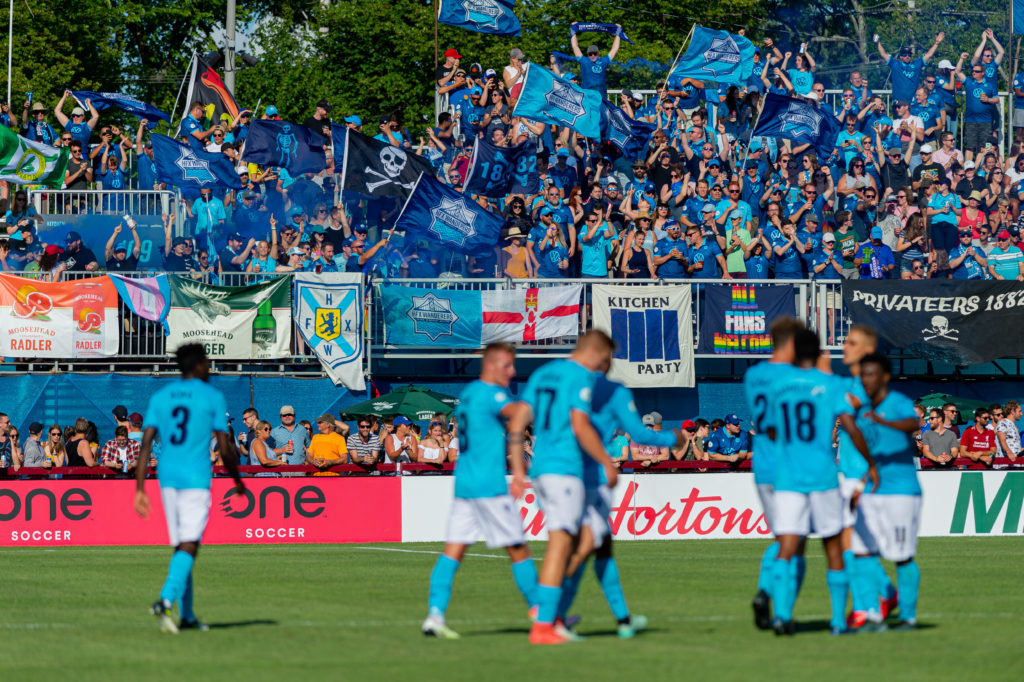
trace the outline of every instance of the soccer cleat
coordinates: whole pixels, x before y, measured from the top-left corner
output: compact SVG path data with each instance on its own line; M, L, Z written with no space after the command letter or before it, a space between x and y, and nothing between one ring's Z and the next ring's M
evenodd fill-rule
M557 633L552 624L544 624L535 622L531 628L529 635L529 643L536 645L558 645L567 643L569 641Z
M179 630L193 629L199 631L208 631L211 629L209 625L196 619L186 620L182 619L178 626Z
M763 590L759 590L752 601L752 606L754 613L754 621L757 628L763 630L767 630L772 628L770 597L767 592Z
M775 619L772 624L772 627L776 635L782 636L783 635L794 635L796 632L796 622L791 620L784 622L779 619Z
M883 621L898 607L898 591L894 591L892 596L888 598L878 598Z
M452 640L461 638L460 635L446 625L444 620L435 616L428 616L421 626L421 630L424 635L434 637L440 639L447 639Z
M529 620L532 622L536 621L539 611L539 605L535 605L529 608L528 614Z
M865 611L852 611L847 618L846 624L849 629L856 629L861 627L868 621L868 613Z
M582 619L581 615L575 614L567 615L564 620L567 627L571 629L576 627L576 626Z
M912 631L917 629L916 619L910 620L901 620L897 623L888 629L895 632Z
M561 618L556 618L556 619L553 625L554 632L565 639L566 641L573 642L583 641L585 638L569 628Z
M171 617L171 603L164 600L158 600L151 606L151 614L156 617L160 625L161 632L172 634L178 634L179 630Z
M632 638L638 633L646 629L648 622L647 616L642 615L631 615L629 623L622 623L617 626L617 634L619 638Z

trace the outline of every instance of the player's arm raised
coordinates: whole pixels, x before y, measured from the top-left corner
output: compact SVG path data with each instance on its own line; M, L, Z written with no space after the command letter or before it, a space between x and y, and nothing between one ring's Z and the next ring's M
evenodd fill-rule
M600 436L591 422L588 413L578 409L571 409L570 421L574 436L585 453L605 467L608 488L614 488L617 482L618 471L613 464L601 441Z
M871 455L867 446L866 441L853 416L848 413L843 413L839 418L843 428L845 429L854 445L868 463L868 470L867 477L871 479L873 486L871 492L875 492L878 488L879 482L879 477L875 461Z
M532 419L532 411L526 402L515 402L504 406L499 415L506 420L507 437L506 442L506 454L512 473L512 480L509 485L510 493L516 498L520 498L524 494L526 485L526 470L524 456L523 438L525 429Z

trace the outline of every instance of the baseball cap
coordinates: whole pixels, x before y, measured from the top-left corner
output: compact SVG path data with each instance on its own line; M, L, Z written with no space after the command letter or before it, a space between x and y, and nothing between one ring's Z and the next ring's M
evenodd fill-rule
M815 92L811 91L811 92L806 93L802 96L806 99L814 101L819 101L819 97L818 96Z
M179 236L180 237L175 237L172 241L172 247L176 247L176 246L184 244L187 242L186 238Z
M462 55L454 48L448 48L444 53L444 58L454 58L461 59Z
M243 238L240 233L236 231L228 235L227 240L230 241L237 241L242 242Z
M654 183L649 181L644 185L644 192L651 192L655 191L656 187Z
M361 118L357 115L351 115L344 118L344 122L347 123L353 124L357 126L361 126L362 122Z
M642 418L643 425L648 426L656 425L661 424L661 415L655 411L651 413L645 414Z
M895 100L893 103L894 108L898 108L905 107L909 106L909 103L905 100L899 99L901 100Z
M971 161L966 161L963 166L965 170L969 169L973 169L977 167L976 166L975 162Z
M132 413L128 416L128 420L134 425L141 425L143 422L143 418L142 414L135 412L137 413Z
M1011 239L1011 234L1005 230L1001 230L997 235L997 239L1002 240L1007 240Z
M510 52L510 58L518 59L522 59L524 56L524 54L520 48L513 48Z
M883 235L882 228L878 226L876 226L871 229L870 234L871 239L881 239Z
M681 429L687 430L691 429L696 430L697 426L693 420L687 420L683 421L681 425Z
M117 405L113 408L112 413L115 418L119 420L125 420L128 415L127 408L123 405Z
M945 59L940 61L937 65L939 69L949 69L951 70L955 68L954 64L953 64L947 59Z
M65 238L65 243L68 244L81 240L80 234L76 231L69 231Z
M597 45L595 44L591 44L587 49L587 54L597 54L599 53L599 49Z
M30 434L37 434L41 433L44 427L42 423L36 422L32 422L28 428Z
M478 96L482 95L483 89L478 86L474 86L470 91L470 96Z
M496 71L493 69L488 68L484 73L485 78L493 76L496 76Z
M319 108L322 108L329 112L330 110L330 105L328 101L324 99L318 101L316 106Z
M330 414L325 413L315 420L319 423L320 422L328 423L333 427L336 423L335 418Z
M702 209L702 213L714 212L716 211L716 207L712 204L709 203L704 205Z
M819 224L821 222L815 213L811 212L804 217L805 222L814 222L815 224Z
M407 418L400 415L394 418L393 425L398 426L403 424L407 425L411 425L412 422Z
M744 217L743 211L739 210L734 210L730 215L730 220ZM811 215L807 215L808 218L812 217Z
M235 169L238 175L248 174L249 172L248 167L245 163L237 165Z
M556 156L561 157L569 157L570 155L569 150L564 147L557 149Z
M925 144L920 147L920 153L924 154L928 154L933 153L934 149L930 144Z
M85 110L80 107L74 107L72 110L71 115L74 116L84 116L85 114Z
M723 420L726 424L739 425L741 422L740 418L734 413L730 413L725 416Z
M622 95L629 99L633 99L634 95L633 91L630 89L626 89L622 91Z
M708 161L706 165L710 168L710 167L715 166L720 167L721 163L719 159L717 158L713 158Z
M295 411L292 405L283 405L280 410L280 416L289 415L295 416Z
M539 214L540 216L551 215L553 214L553 210L550 207L546 206L541 209Z
M825 242L835 242L835 237L833 233L825 233L822 237L822 241Z
M127 252L129 249L129 241L121 241L116 244L113 249L114 252L122 251Z
M297 247L292 247L287 251L287 255L291 256L292 255L304 255L305 252L301 249Z
M65 250L54 244L50 244L44 249L44 253L51 256L62 253Z
M884 116L880 118L877 121L880 126L892 126L893 122L891 118L887 116Z
M908 46L903 46L899 51L899 56L911 56L912 54L912 49Z
M265 113L270 116L278 115L278 108L274 105L269 105L266 109Z

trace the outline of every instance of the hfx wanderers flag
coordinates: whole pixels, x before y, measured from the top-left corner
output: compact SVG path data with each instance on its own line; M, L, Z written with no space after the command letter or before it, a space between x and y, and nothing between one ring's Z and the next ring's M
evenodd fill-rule
M589 138L599 139L601 135L601 122L602 98L599 92L584 89L558 77L554 73L535 63L529 63L527 67L527 71L518 102L512 114L539 122L568 127Z
M111 93L87 91L72 91L72 95L81 102L89 100L97 111L102 111L112 106L119 108L138 117L147 119L147 126L150 130L155 127L158 120L170 121L169 115L156 107L130 96L119 93Z
M258 120L251 123L245 142L243 157L245 161L266 167L270 166L283 167L293 176L305 173L319 173L326 168L326 155L324 149L327 141L322 135L303 126L289 121Z
M191 188L216 187L241 190L242 186L234 166L228 157L219 153L211 153L194 149L189 145L180 143L165 135L153 134L151 137L153 145L153 155L158 178L169 186Z
M62 186L69 157L68 147L57 148L38 142L28 140L16 134L5 126L0 126L0 179L16 184L44 185L51 188L58 189Z
M433 177L435 173L433 166L423 157L364 135L354 130L350 130L345 134L344 154L341 184L343 190L376 196L409 197L420 173Z
M396 286L384 284L381 288L381 300L385 323L385 343L397 345L431 346L435 345L450 348L481 348L482 308L480 291L461 291L449 289L433 289Z
M366 390L363 370L364 342L363 294L361 273L323 273L318 275L300 273L294 277L294 309L295 323L302 337L315 353L327 375L334 383L350 390Z
M463 28L472 31L503 36L521 36L521 24L513 12L515 0L440 0L438 11L438 19L440 23Z
M691 78L696 80L743 85L752 76L753 66L754 45L745 37L727 32L695 26L691 40L686 52L669 75L674 78Z
M483 208L462 194L444 185L424 173L417 182L395 223L395 229L406 231L406 243L420 239L427 239L454 251L479 254L493 249L499 240L504 221L501 217Z
M472 158L464 188L467 193L491 197L503 197L511 193L535 194L539 186L539 176L536 171L536 145L526 140L513 147L498 147L479 138L475 138Z
M636 159L641 155L648 141L656 128L655 124L636 120L628 116L621 108L617 107L607 100L602 100L602 138L610 142L618 148L630 159Z
M818 153L818 158L828 158L834 149L837 137L842 127L840 122L831 114L806 101L769 92L765 97L760 116L752 136L762 136L788 139L800 143L811 143Z

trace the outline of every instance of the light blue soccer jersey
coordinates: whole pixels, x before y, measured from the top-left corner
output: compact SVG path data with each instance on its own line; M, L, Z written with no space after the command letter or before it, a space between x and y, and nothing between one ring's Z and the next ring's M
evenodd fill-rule
M910 434L877 423L863 417L858 417L858 424L865 433L869 449L876 462L880 479L880 484L876 494L883 495L920 495L922 491L918 480L915 460L917 456L916 449ZM910 418L917 419L913 402L902 394L891 390L878 406L873 408L868 403L861 413L872 410L880 417L888 421L900 421Z
M455 496L462 498L494 497L509 492L506 480L506 432L500 413L511 401L507 388L477 380L469 384L460 395L460 401L455 410L459 425L459 441L460 451L455 471Z
M795 368L772 385L775 397L771 404L776 431L777 463L774 486L775 490L791 491L805 493L828 490L838 487L838 469L832 447L832 432L836 417L846 409L845 393L836 377L813 368L803 369Z
M774 383L796 368L787 363L764 361L747 369L744 378L744 388L747 404L751 414L755 432L752 448L752 467L756 484L774 484L777 461L777 447L767 436L767 430L775 427L773 410L771 404L775 394Z
M844 428L840 428L838 433L839 447L839 471L847 478L861 478L867 473L868 467L867 461L854 445L851 438ZM845 377L838 379L844 394L851 394L859 400L862 407L858 412L863 412L868 410L869 401L859 378L853 377ZM858 424L867 438L864 426L859 420ZM846 412L854 415L852 404Z
M532 407L535 441L533 459L530 472L531 477L547 474L570 475L582 479L584 454L573 432L570 419L571 411L575 409L591 415L593 386L597 375L573 360L556 360L546 364L531 375L524 393L524 400Z
M152 395L144 420L145 426L158 429L162 444L158 467L158 476L161 486L178 489L202 489L210 487L212 473L209 448L211 435L214 431L227 432L225 399L219 391L200 379L177 379Z

